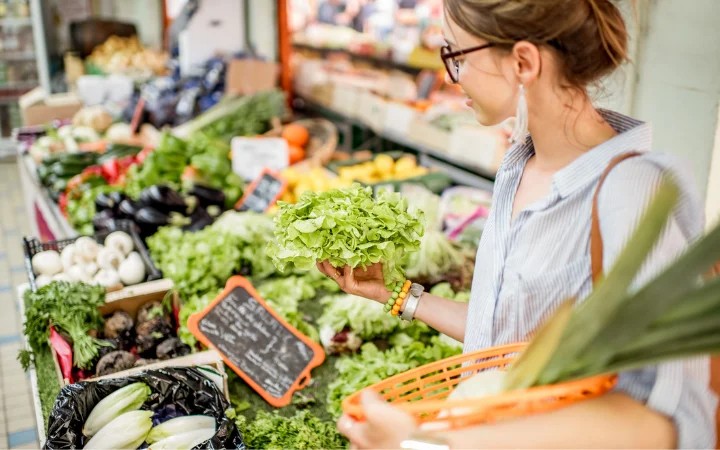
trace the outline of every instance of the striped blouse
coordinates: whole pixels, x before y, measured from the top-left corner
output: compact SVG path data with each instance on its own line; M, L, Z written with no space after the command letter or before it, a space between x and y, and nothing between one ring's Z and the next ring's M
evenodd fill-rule
M465 338L465 352L526 340L538 326L544 322L566 298L586 298L592 289L589 243L592 198L600 176L613 157L632 151L651 151L652 129L650 125L614 112L602 111L603 116L619 134L581 156L553 176L550 193L522 211L511 221L513 200L525 165L534 152L532 140L513 146L506 155L497 175L491 212L479 245ZM664 174L670 174L682 189L681 199L669 225L635 280L636 287L648 282L703 232L703 208L693 180L679 163L668 155L649 152L625 161L616 166L603 184L598 203L604 254L603 268L608 271L629 237L660 184ZM651 408L673 418L677 428L680 448L714 448L715 438L714 418L717 401L709 386L709 363L707 357L673 362L621 374L616 388L647 404Z

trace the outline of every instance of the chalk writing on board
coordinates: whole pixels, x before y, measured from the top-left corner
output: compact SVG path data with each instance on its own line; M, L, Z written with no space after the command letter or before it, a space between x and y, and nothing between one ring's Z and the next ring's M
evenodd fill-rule
M283 183L279 180L275 179L272 175L266 173L259 179L252 190L248 192L239 209L241 211L253 211L259 213L265 212L270 206L282 189Z
M236 287L201 319L198 324L200 330L230 361L270 395L276 398L282 398L291 388L296 381L305 374L308 364L313 360L314 352L310 347L291 332L242 287Z

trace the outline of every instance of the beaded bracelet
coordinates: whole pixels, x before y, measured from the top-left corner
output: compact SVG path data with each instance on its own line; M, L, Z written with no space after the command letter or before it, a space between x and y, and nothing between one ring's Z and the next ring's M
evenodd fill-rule
M390 297L384 307L384 311L388 312L394 316L398 316L400 313L400 309L406 299L412 284L411 280L406 280L402 281L397 281L394 285Z

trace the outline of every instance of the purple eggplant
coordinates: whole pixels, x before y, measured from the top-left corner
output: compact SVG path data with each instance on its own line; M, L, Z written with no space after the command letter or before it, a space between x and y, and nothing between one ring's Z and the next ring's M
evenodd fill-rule
M115 215L112 209L104 209L99 212L94 216L92 221L94 229L97 231L111 229L115 228Z
M187 209L187 205L184 198L177 192L167 186L161 185L154 185L142 191L139 199L143 206L147 206L152 207L164 213L173 212L185 212Z
M128 198L123 200L122 200L118 206L118 217L120 218L133 219L135 215L142 206L138 203Z
M197 207L193 213L188 217L191 222L187 225L182 228L185 231L189 231L194 232L199 231L210 225L214 222L214 218L209 214L205 208L201 207Z
M149 226L160 227L166 225L170 222L170 215L152 207L146 206L141 208L135 213L134 218L135 222L142 226L144 225Z
M206 207L214 205L224 209L226 197L225 193L221 190L206 186L195 184L188 193L188 194L196 197L201 205Z

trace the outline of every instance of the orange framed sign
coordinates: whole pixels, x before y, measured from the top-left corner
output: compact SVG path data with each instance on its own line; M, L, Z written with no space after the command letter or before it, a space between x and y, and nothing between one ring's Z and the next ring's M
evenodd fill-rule
M227 365L234 371L271 405L279 408L290 404L295 391L302 389L309 383L312 369L323 363L326 357L322 347L301 333L281 317L262 299L249 281L241 276L235 276L229 279L223 292L202 311L188 317L188 328L195 337L206 346L218 351Z
M276 203L279 198L283 195L287 188L287 181L281 177L279 173L269 168L264 168L260 175L248 187L241 198L236 204L234 209L238 211L253 211L259 213L263 213Z

